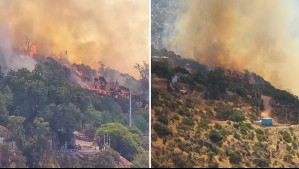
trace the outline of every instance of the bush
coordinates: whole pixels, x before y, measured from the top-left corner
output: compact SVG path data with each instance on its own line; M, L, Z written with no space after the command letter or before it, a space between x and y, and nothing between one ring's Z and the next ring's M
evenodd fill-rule
M234 137L235 138L239 140L241 138L239 134L235 132L233 135Z
M189 118L184 118L182 122L184 125L190 126L194 126L195 124L194 120Z
M259 142L264 141L266 141L266 136L263 130L259 129L258 129L254 132L256 132L256 136Z
M157 141L157 136L158 135L152 134L152 139L150 140L154 141Z
M223 138L221 134L215 130L211 130L209 134L210 140L214 143L222 143Z
M159 122L161 122L163 124L168 125L169 123L168 117L165 115L158 115L157 117Z
M260 129L256 129L256 133L262 135L264 135L265 134L263 130Z
M222 126L218 123L216 123L214 127L216 127L214 128L218 130L222 129Z
M294 150L297 150L298 149L298 145L297 142L292 142L292 146Z
M267 159L262 158L258 158L254 160L255 165L258 167L262 168L269 167L270 161Z
M254 146L256 151L265 150L268 148L268 144L267 143L257 142L257 144L256 142Z
M165 62L158 62L154 61L156 62L152 62L152 74L156 74L161 77L168 78L170 77L170 73L167 65Z
M165 125L160 123L154 123L153 126L153 128L157 134L161 137L166 137L172 135L172 131Z
M209 168L219 168L219 164L216 162L213 162L209 163Z
M178 143L178 148L183 151L188 152L189 152L193 149L192 148L191 144L187 143Z
M203 121L202 120L199 124L199 128L204 129L209 129L209 126L207 122Z
M245 120L245 114L244 116L243 112L236 110L230 109L222 106L218 106L216 109L217 114L216 117L217 118L221 120L228 120L236 122L241 122Z
M186 100L186 107L191 108L192 108L192 100L188 98Z
M180 120L179 116L175 114L173 117L173 119L178 120Z
M284 131L282 132L283 140L286 141L287 143L291 143L292 141L291 135L286 131Z
M239 164L242 160L240 154L236 153L237 152L230 151L229 153L228 151L229 161L233 164Z
M172 158L172 161L176 168L193 168L193 166L190 166L191 164L184 160L178 155L174 155Z
M211 159L215 156L217 155L213 152L211 151L209 151L208 154L209 159Z
M245 120L245 116L242 112L238 111L232 111L234 112L230 115L229 115L227 119L231 121L237 122L241 122Z
M246 90L243 88L237 88L236 91L237 94L242 97L246 96Z

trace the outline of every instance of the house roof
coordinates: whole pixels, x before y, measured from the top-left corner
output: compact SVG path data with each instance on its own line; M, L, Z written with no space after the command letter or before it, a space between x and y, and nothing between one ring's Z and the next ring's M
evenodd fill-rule
M12 132L10 131L5 127L0 125L0 137L8 138L12 136Z

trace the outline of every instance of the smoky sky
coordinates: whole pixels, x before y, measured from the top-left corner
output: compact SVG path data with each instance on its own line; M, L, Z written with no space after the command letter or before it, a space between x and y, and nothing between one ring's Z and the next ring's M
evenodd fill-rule
M36 44L38 53L50 56L61 57L67 52L67 58L73 63L77 63L81 62L89 65L96 69L99 65L98 62L101 61L108 66L124 73L128 73L138 78L138 72L133 68L135 63L142 63L142 61L148 62L148 43L149 45L148 27L149 21L148 0L85 0L62 0L58 1L48 0L0 0L0 22L2 26L9 30L10 41L12 47L20 49L24 47L27 37L31 39L32 43Z
M299 95L299 81L295 75L299 73L299 53L298 48L299 42L298 38L294 38L294 18L298 18L290 8L291 5L282 0L275 0L271 1L263 0L252 0L248 1L230 0L225 1L217 0L192 0L186 1L182 0L181 3L186 10L177 11L176 20L172 25L173 29L171 36L164 37L164 46L186 57L195 59L202 63L215 67L218 66L241 71L247 69L261 75L275 86L284 89L289 90L293 93Z

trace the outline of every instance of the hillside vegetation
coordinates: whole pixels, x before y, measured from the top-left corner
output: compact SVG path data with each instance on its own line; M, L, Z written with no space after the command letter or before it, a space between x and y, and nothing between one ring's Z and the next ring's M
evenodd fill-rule
M219 68L210 68L191 60L185 59L173 52L164 49L158 50L154 49L152 53L152 163L153 167L299 167L299 159L298 141L299 133L298 118L299 102L297 96L293 95L286 91L277 89L261 77L249 71L240 72ZM262 94L271 98L270 105L272 108L270 115L279 126L263 127L255 123L261 113L264 109L264 103L262 99ZM174 75L179 77L178 83L170 83ZM286 123L292 125L284 125ZM286 117L286 110L288 113Z
M139 106L136 101L132 100L133 117L132 128L127 127L129 119L128 112L129 98L117 98L107 95L99 94L91 90L84 88L70 80L70 71L53 59L49 58L45 63L36 64L34 71L30 71L26 69L12 70L5 76L0 76L0 124L12 132L12 137L6 142L15 141L17 146L17 150L9 151L4 148L0 148L0 166L3 167L24 166L29 167L45 167L54 166L81 167L88 163L88 167L106 167L113 166L118 161L116 155L121 156L132 162L145 153L148 149L148 131L148 110ZM125 137L122 132L118 135L119 139L113 139L113 143L111 151L103 152L85 162L65 156L56 156L55 152L62 149L68 144L68 149L73 149L72 141L74 138L73 131L82 131L92 139L96 137L96 130L100 131L104 130L112 135L119 132L109 128L105 129L105 125L115 125L127 133ZM132 149L136 149L136 151L121 151L123 145L130 145ZM14 156L18 157L17 164L9 164ZM1 154L2 152L13 154L9 156ZM63 163L69 161L69 164ZM133 139L125 139L129 137Z

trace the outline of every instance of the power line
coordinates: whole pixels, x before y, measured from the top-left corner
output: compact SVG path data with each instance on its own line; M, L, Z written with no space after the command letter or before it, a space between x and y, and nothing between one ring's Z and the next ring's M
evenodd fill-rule
M0 76L7 77L17 77L19 76L8 75L0 74Z

